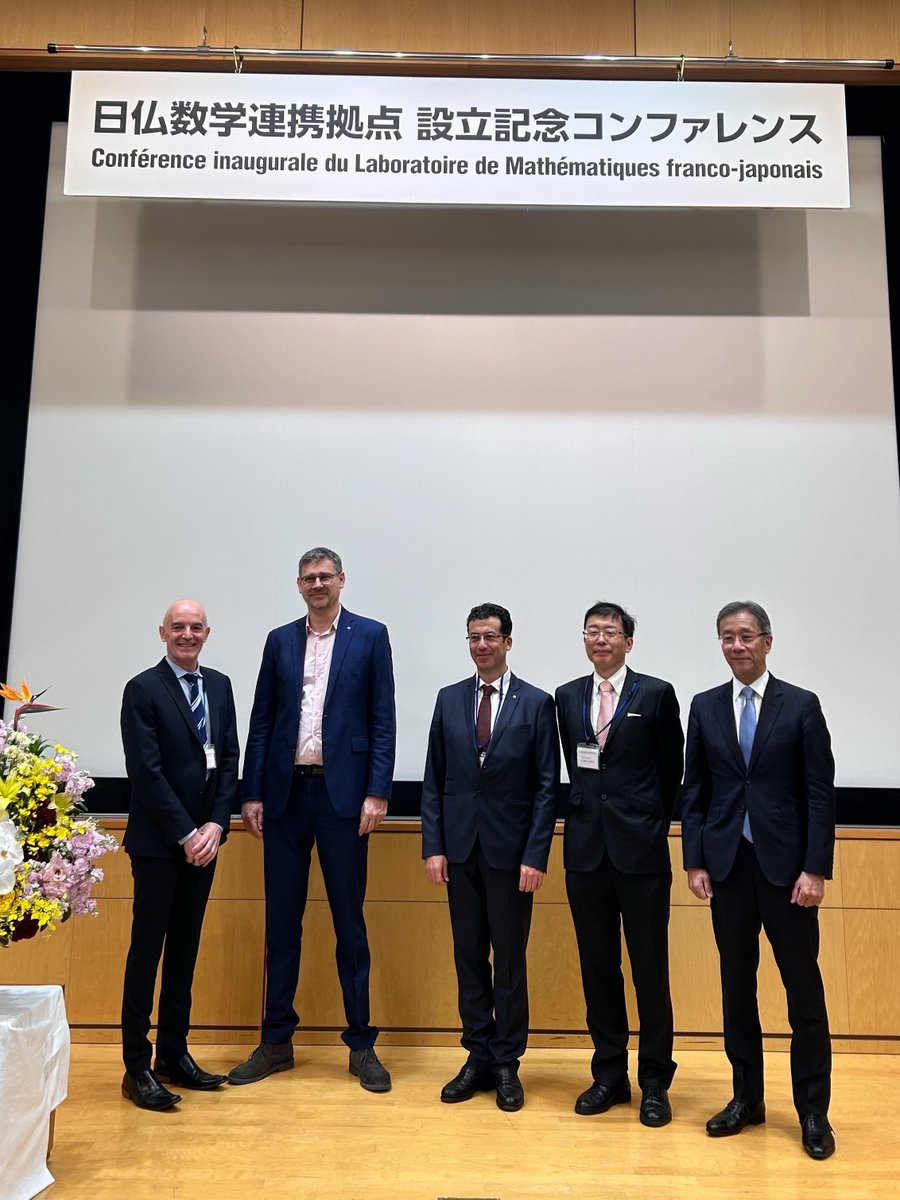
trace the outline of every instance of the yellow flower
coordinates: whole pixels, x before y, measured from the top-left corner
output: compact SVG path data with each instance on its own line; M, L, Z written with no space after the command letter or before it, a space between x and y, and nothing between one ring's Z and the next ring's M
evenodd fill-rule
M16 800L20 793L22 785L20 778L16 770L12 770L6 779L0 778L0 819L6 815L9 804Z

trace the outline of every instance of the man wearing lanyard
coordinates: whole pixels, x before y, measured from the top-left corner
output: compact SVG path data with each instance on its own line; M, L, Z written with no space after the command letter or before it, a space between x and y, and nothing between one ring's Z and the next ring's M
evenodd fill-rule
M642 1091L640 1122L649 1127L665 1126L673 1115L667 1094L677 1065L672 1060L673 1020L668 971L668 922L672 879L667 836L682 777L684 741L677 700L671 683L627 669L624 662L633 645L635 621L618 603L598 602L584 614L584 649L595 671L558 688L556 698L562 745L571 783L564 838L566 886L578 944L589 1031L595 1048L592 1060L593 1084L576 1099L575 1112L593 1116L632 1099L628 1068L629 1028L621 963L621 925L627 946L636 995L640 1029L637 1079Z
M507 655L512 646L512 621L508 610L494 603L474 607L467 618L467 642L478 673L439 692L430 730L421 807L424 868L430 883L447 886L464 1046L469 1057L457 1076L441 1090L444 1103L467 1101L480 1091L495 1091L497 1107L507 1112L520 1110L525 1100L517 1069L528 1039L526 955L534 893L544 882L554 825L559 773L559 747L551 696L515 677L507 667Z
M380 1093L391 1090L391 1079L373 1047L379 1031L370 1021L369 990L370 954L363 910L366 891L368 836L386 816L392 783L396 733L392 660L387 628L382 623L348 612L339 602L345 579L339 554L319 545L300 557L297 584L308 611L305 617L270 632L265 645L250 720L245 759L242 816L248 830L263 841L266 914L266 1002L260 1046L228 1075L230 1084L249 1084L294 1067L292 1036L299 1020L294 1004L300 969L302 923L307 897L312 850L316 845L336 936L336 959L347 1024L342 1037L349 1050L349 1071L366 1091Z
M161 1085L160 1080L193 1090L209 1090L225 1082L225 1077L203 1071L187 1051L192 983L203 919L215 871L218 851L225 838L237 792L239 752L233 695L229 678L208 667L199 668L199 656L210 632L203 606L190 599L171 604L158 631L167 653L157 665L132 679L125 688L121 713L121 729L131 796L124 846L130 857L134 884L132 937L125 970L122 1012L123 1054L126 1072L122 1084L123 1095L144 1109L165 1110L181 1098ZM151 1048L148 1036L159 957L163 959L154 1072L150 1070Z
M699 899L710 900L713 927L721 962L725 1048L733 1073L733 1099L705 1125L710 1137L731 1136L765 1121L762 1036L757 1000L760 926L765 930L784 984L791 1027L791 1068L794 1104L800 1121L802 1146L812 1159L827 1159L836 1149L829 1118L831 1049L824 990L818 963L819 936L818 913L832 869L835 837L834 764L828 731L818 698L811 692L774 678L766 667L772 643L771 623L764 609L754 602L737 601L724 606L716 618L719 642L734 679L693 699L689 716L682 814L683 857L690 889Z

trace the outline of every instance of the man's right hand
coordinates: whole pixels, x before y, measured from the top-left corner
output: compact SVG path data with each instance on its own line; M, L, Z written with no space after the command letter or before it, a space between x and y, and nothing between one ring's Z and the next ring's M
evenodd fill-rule
M247 831L258 839L262 839L263 821L263 805L261 801L255 800L243 801L241 812L242 820Z
M448 871L447 858L442 855L434 855L424 859L424 867L427 878L432 884L441 885L448 883Z
M709 875L707 871L703 869L687 869L687 880L690 891L698 898L702 900L710 899L713 895L713 886Z

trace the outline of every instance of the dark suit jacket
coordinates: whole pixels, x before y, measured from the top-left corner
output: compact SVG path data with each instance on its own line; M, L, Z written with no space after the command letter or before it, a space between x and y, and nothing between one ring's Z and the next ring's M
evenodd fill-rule
M499 711L483 765L479 766L475 726L475 675L439 691L430 731L421 807L424 858L440 854L456 864L467 860L477 839L489 864L498 869L516 870L524 864L545 872L554 828L560 760L552 697L511 675L508 692Z
M366 795L390 799L394 763L396 731L392 661L387 629L383 624L342 609L335 637L323 713L323 759L327 792L337 813L345 818L358 815ZM244 799L262 801L267 815L278 819L283 813L289 797L298 736L306 645L306 618L270 631L264 649L247 738L243 783Z
M732 681L693 698L688 726L685 782L682 801L682 841L685 868L706 868L714 882L726 878L732 868L741 836L745 809L749 812L757 860L768 881L779 886L792 886L802 870L831 878L835 835L834 763L829 736L818 698L812 693L770 676L762 701L749 767L745 766L736 731Z
M594 739L590 716L593 675L571 681L557 690L556 699L562 746L572 786L565 827L564 858L566 870L595 871L607 851L614 868L626 874L660 873L670 871L667 836L682 777L684 740L677 699L671 683L634 672L628 668L619 707L610 726L598 771L577 766L576 745Z
M121 728L131 799L124 845L129 854L156 858L183 855L179 840L209 820L221 825L225 841L231 813L237 799L239 754L233 694L229 677L201 664L201 670L209 707L210 739L216 748L217 768L207 777L206 758L182 685L165 659L128 682L124 691L121 715Z

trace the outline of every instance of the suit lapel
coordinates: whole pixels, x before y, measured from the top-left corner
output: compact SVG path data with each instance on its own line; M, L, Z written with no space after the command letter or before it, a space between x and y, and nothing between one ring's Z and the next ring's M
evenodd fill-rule
M163 684L171 695L179 712L190 730L199 742L199 736L193 720L193 716L182 685L164 657L158 665L158 670Z
M494 750L500 737L512 718L517 706L517 694L519 683L518 679L511 673L508 689L494 725L486 756L490 755Z
M611 740L620 726L637 694L640 677L629 668L626 668L626 674L623 686L623 691L613 718L609 727L603 753L608 751Z
M355 615L343 609L339 614L325 698L326 705L331 697L352 640L356 619Z
M477 759L478 753L475 710L476 694L475 677L470 677L466 680L462 681L459 687L459 698L461 705L460 718L464 727L468 732L468 737L472 751Z
M764 748L775 722L781 711L783 704L782 690L778 681L770 674L768 682L762 699L756 732L754 738L749 767L753 767Z
M296 622L294 633L291 646L293 676L296 683L296 696L297 718L299 723L302 704L302 695L304 679L307 633L306 635L306 621L302 619Z

